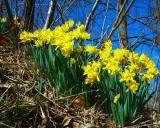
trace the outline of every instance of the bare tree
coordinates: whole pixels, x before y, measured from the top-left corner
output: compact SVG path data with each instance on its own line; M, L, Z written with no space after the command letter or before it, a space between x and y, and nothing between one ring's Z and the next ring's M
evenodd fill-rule
M158 0L151 0L153 1L154 9L155 11L153 12L155 12L154 15L156 23L158 27L158 31L157 32L159 33L155 33L156 35L156 41L159 47L160 50L160 11L158 5L159 1L158 3Z
M128 48L128 41L127 28L127 24L126 17L124 17L121 24L119 26L119 38L120 44L122 48ZM121 17L125 14L125 10L123 9L126 9L122 6L125 5L126 2L127 4L127 0L126 1L125 4L124 1L125 0L116 0L117 2L117 11L120 12L121 11L120 19L121 18L123 18Z
M46 21L44 25L44 29L45 27L46 29L50 27L52 23L53 19L56 6L57 0L51 0L50 2L50 6L49 7L47 16Z
M21 22L21 28L22 30L33 31L34 17L35 4L35 0L24 0L23 14Z
M11 9L9 5L8 0L4 0L5 5L7 10L8 16L9 19L12 24L13 22L13 21Z
M89 15L86 20L85 26L87 31L88 29L89 24L91 21L92 16L93 17L95 11L96 11L98 4L100 1L101 0L96 0L94 5Z
M0 0L0 18L4 17L3 16L3 0Z

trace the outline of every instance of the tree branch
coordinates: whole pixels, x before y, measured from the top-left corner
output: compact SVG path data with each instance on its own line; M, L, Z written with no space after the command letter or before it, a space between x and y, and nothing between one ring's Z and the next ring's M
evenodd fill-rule
M152 25L145 22L137 18L132 17L131 15L126 15L129 17L134 20L139 22L145 25L146 26L151 28L156 35L157 33L157 32L153 27Z
M106 13L104 19L102 28L101 37L99 43L100 43L103 38L104 34L105 33L103 33L106 20L108 11L109 5L109 0L108 0L107 4Z
M48 28L49 28L52 23L53 18L54 14L57 1L58 0L51 0L50 2L50 6L49 7L47 16L45 24L43 28L47 29Z
M88 29L88 27L92 17L97 7L100 0L96 0L94 5L89 15L86 20L85 26L86 28L86 32Z
M7 10L9 20L13 25L13 22L12 13L8 3L8 0L4 0L5 5Z
M121 18L119 22L117 24L113 24L115 25L113 26L111 31L107 39L107 40L111 38L111 37L115 31L119 26L123 20L125 16L126 16L128 12L135 0L132 0L130 4L124 14ZM115 27L114 28L114 26L115 26Z

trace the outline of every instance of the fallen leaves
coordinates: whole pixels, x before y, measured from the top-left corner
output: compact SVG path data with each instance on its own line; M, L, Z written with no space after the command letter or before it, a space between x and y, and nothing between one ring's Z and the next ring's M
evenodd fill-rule
M75 101L74 99L72 103L75 105L82 106L84 107L85 105L85 97L84 96L80 96L82 97L76 98Z

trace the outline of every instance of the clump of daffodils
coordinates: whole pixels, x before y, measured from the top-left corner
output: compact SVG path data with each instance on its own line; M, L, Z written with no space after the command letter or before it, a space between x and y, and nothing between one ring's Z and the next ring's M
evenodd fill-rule
M82 40L90 39L90 34L88 34L85 30L85 26L82 24L81 26L80 23L77 24L75 29L73 28L74 24L73 20L68 20L70 21L64 22L66 23L60 26L57 26L53 31L50 29L43 29L41 30L39 29L33 33L28 32L24 31L24 32L20 34L20 38L22 41L23 42L32 42L36 43L33 45L36 47L41 47L46 44L50 44L51 45L56 46L56 49L60 49L62 55L66 57L70 57L70 56L74 51L76 49L74 41L75 39L77 40L81 39Z
M29 43L34 42L34 46L38 48L48 44L51 45L55 46L56 51L58 49L60 50L62 55L67 58L71 56L71 54L77 53L78 55L83 52L83 51L88 53L88 54L98 58L98 60L92 60L92 62L89 62L87 66L82 66L82 70L84 71L85 79L85 84L89 84L93 85L96 81L100 81L101 73L106 70L109 74L113 75L115 74L120 76L119 82L124 82L127 88L126 92L132 91L135 94L138 90L140 85L141 85L140 81L147 81L149 84L153 78L158 75L159 70L155 67L155 63L151 60L144 54L141 54L139 57L138 54L134 52L130 52L129 50L125 49L120 49L112 50L112 42L109 40L104 43L101 47L101 49L96 48L96 46L88 45L83 47L78 44L75 45L75 40L83 40L90 39L90 34L85 31L85 26L80 24L81 23L76 24L76 28L73 28L74 24L73 20L68 20L70 21L65 22L65 24L58 26L53 30L49 29L43 29L41 30L39 29L32 33L28 32L25 31L20 34L20 38L24 43L28 42ZM67 62L71 67L76 64L76 60L74 58L69 58L71 59ZM139 79L136 77L140 75Z
M7 18L1 18L1 23L3 23L7 22Z
M18 28L20 25L19 21L18 23L19 17L15 16L14 16L13 18L13 22ZM1 18L1 23L3 23L7 22L7 18Z
M97 61L93 61L93 63L89 62L90 63L86 66L82 66L82 68L84 71L84 75L88 75L87 76L85 80L85 84L89 84L90 82L91 86L95 81L100 81L100 76L99 78L100 72L102 65L99 61L95 62Z
M82 67L82 68L84 71L84 75L86 75L85 83L87 84L90 83L92 84L97 81L100 81L100 69L101 71L101 72L106 71L111 74L114 75L114 74L118 75L119 73L120 77L119 81L121 82L125 82L125 84L127 87L126 93L127 92L131 91L135 94L138 89L140 85L140 81L147 81L149 84L154 77L155 76L157 76L159 71L158 70L155 66L156 66L154 62L148 58L145 54L141 54L139 57L138 54L134 52L130 52L129 50L125 49L120 49L112 50L112 44L110 40L104 43L104 45L103 49L95 50L95 46L89 46L85 49L90 53L94 53L98 51L97 55L99 56L98 64L102 66L97 67L99 68L91 66L95 64L95 60L92 64L91 62L86 66ZM141 79L137 79L138 74L140 77L141 75Z
M84 51L88 52L90 54L94 54L98 52L98 48L97 50L96 46L91 46L90 44L86 46Z
M20 26L20 22L19 21L18 22L19 18L20 17L14 16L13 20L14 24L18 27Z
M69 59L68 63L70 66L71 67L76 64L76 60L74 58L70 58L70 61Z

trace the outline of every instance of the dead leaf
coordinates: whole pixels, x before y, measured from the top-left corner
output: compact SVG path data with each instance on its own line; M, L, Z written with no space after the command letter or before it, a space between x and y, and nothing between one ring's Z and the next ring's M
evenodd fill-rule
M72 103L79 106L85 106L85 97L83 96L74 100L73 101Z

